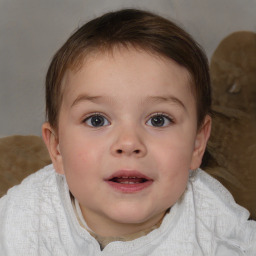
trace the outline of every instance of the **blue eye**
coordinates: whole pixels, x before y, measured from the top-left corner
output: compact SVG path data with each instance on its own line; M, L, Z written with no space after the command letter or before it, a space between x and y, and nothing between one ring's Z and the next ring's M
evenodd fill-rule
M87 125L94 127L100 127L105 126L110 124L108 120L103 116L99 114L96 114L92 115L86 118L84 121Z
M158 114L151 116L149 120L148 120L146 124L151 125L149 126L160 127L164 127L169 125L173 122L171 118L165 115L161 114Z

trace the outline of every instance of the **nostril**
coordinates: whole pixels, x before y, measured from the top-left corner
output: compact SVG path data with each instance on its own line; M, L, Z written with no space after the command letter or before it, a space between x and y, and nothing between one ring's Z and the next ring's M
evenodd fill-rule
M116 149L117 154L122 154L124 151L122 149L118 149L117 151ZM134 150L133 153L138 154L140 153L140 150Z
M118 154L122 154L122 150L120 149L118 149L117 152Z

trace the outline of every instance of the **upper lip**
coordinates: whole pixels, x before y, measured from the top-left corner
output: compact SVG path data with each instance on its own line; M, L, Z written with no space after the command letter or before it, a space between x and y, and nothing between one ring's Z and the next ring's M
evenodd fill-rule
M115 172L104 180L108 181L111 180L115 178L138 178L152 181L153 179L145 175L138 171L134 170L120 170Z

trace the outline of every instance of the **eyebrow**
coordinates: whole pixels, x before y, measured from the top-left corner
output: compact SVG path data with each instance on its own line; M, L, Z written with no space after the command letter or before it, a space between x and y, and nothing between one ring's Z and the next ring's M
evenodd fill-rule
M187 109L183 102L181 100L174 96L170 95L166 96L149 96L147 97L145 102L148 103L152 104L153 103L163 103L161 102L173 103L181 107L187 111ZM95 103L102 101L113 102L110 97L104 96L91 96L86 94L82 94L78 96L71 105L71 107L73 107L81 102L86 101L94 102Z
M80 95L75 99L71 105L72 108L74 106L81 102L86 101L96 102L105 97L101 96L92 96L85 94L81 94L83 95Z
M187 109L185 105L181 100L176 97L171 95L166 95L168 96L149 96L147 99L147 101L152 102L160 102L160 103L162 102L173 103L178 105L187 111Z

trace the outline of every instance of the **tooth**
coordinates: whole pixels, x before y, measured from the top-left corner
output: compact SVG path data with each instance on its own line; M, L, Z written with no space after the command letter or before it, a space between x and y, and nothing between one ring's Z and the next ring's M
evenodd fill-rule
M119 183L123 184L138 184L139 182L125 181Z
M131 176L121 176L116 178L123 179L128 179L128 178L132 179L136 179L138 177L134 176L130 177Z

